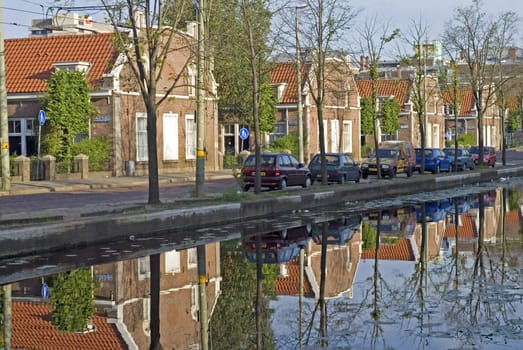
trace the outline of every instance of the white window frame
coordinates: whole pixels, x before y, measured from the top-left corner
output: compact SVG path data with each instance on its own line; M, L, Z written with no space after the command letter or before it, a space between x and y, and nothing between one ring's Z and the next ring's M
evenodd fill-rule
M197 73L196 69L192 66L188 66L187 68L188 80L188 96L191 97L196 97L196 89L197 91L196 82L197 84L196 77L196 73Z
M179 273L181 270L181 265L180 252L176 250L172 250L165 253L164 252L165 269L165 273L172 273L170 274Z
M149 256L145 256L143 257L139 257L137 260L137 266L138 278L139 280L143 280L149 278L150 278L150 261Z
M191 248L187 249L187 263L188 269L192 269L197 268L197 248L195 247L193 248Z
M331 152L339 152L339 121L335 119L331 121L331 146L330 148Z
M147 133L147 114L144 112L137 112L136 115L136 161L148 161L148 156Z
M196 159L196 127L195 118L193 114L185 114L185 133L186 141L185 139L186 152L185 156L187 160L192 159Z
M163 113L163 160L170 161L179 159L179 154L178 149L179 145L178 138L178 114L174 113Z
M350 120L344 120L343 123L343 128L342 133L343 133L342 137L343 143L343 147L342 152L347 153L351 153L352 155L352 121Z

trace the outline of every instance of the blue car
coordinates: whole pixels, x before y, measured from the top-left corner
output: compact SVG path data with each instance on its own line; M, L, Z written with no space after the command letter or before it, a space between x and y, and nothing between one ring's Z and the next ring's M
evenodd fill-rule
M451 163L451 159L448 158L444 151L438 148L424 148L425 162L425 171L429 171L435 174L442 172L450 172L452 168ZM416 170L421 174L421 158L422 148L415 148L416 158Z

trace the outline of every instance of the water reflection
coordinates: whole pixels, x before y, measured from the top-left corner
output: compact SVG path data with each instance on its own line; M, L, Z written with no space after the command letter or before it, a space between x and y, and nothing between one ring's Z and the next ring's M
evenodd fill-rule
M267 221L244 223L240 234L231 238L230 233L238 228L217 228L211 232L226 231L229 239L222 240L209 236L204 244L180 246L173 237L138 238L119 244L93 248L102 263L90 267L91 275L98 284L94 297L95 314L88 322L91 326L72 337L58 332L52 325L52 313L48 302L41 295L43 281L53 287L52 277L34 278L12 284L13 328L11 341L13 348L42 348L38 344L48 343L58 350L60 344L79 349L95 349L92 344L101 344L101 348L170 349L301 349L336 348L407 349L431 348L436 349L492 349L523 348L523 315L521 195L518 188L499 188L476 194L434 199L421 203L408 202L359 213L352 209L332 208L320 212L294 213L274 231L267 231ZM15 266L25 266L28 261L0 262L0 271L10 271ZM41 257L31 260L31 266L45 265L46 260ZM47 271L61 266L53 264L47 266ZM132 259L122 257L126 254L134 255Z

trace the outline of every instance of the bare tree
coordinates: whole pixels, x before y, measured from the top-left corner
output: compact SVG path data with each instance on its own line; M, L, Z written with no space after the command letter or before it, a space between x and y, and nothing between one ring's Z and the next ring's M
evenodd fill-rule
M419 132L420 138L421 154L424 155L424 150L427 145L427 131L429 123L427 114L429 99L433 103L437 103L434 97L436 96L438 87L434 80L432 80L427 72L427 67L430 63L428 60L428 42L427 38L428 32L428 28L421 18L411 21L411 25L402 37L407 44L409 48L414 48L414 55L410 54L402 55L402 61L413 67L414 71L412 102L417 115ZM425 157L421 156L420 172L422 175L425 170ZM431 64L434 65L434 59Z
M326 68L326 64L329 58L333 57L338 48L336 46L344 36L356 14L355 10L345 1L341 0L316 0L314 1L307 1L308 10L304 11L302 23L300 29L303 46L310 50L310 54L306 59L311 61L312 65L312 73L306 77L306 82L317 110L318 119L319 141L319 145L321 160L322 184L327 184L328 179L325 158L325 133L323 125L324 115L324 110L327 94L326 84L329 79L329 74L339 74L338 70Z
M148 204L156 204L160 202L159 193L157 135L157 109L163 102L167 100L175 88L180 85L185 76L188 65L193 62L196 44L193 40L177 31L185 15L185 8L191 3L187 0L178 1L174 4L167 0L143 0L139 1L125 0L102 0L109 20L115 30L115 42L120 52L125 58L129 70L134 77L133 86L138 86L147 112L147 142L149 187L148 196ZM182 67L170 67L168 58L177 50L183 58Z
M501 57L503 52L512 41L516 31L517 17L514 12L505 12L496 17L484 12L481 0L473 0L472 5L465 7L458 7L455 11L453 18L447 23L443 36L443 40L447 51L455 53L461 59L458 63L463 63L465 67L463 73L471 86L475 102L477 117L477 131L480 162L483 158L484 132L484 117L488 110L493 108L496 102L496 94L508 79L499 76L496 62Z
M374 145L376 153L377 177L380 178L381 174L380 160L378 152L378 121L379 113L377 83L379 79L378 65L382 58L382 54L385 46L399 35L399 29L394 29L391 33L388 23L384 24L380 22L376 16L366 20L363 25L356 30L359 36L359 45L362 56L368 59L369 71L369 75L371 83L371 95L370 108L373 114L372 117Z

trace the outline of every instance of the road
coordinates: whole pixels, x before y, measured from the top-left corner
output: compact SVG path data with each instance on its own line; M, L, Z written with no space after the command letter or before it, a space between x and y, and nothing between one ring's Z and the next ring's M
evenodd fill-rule
M23 213L32 212L33 214L62 208L64 212L81 208L86 210L106 208L146 203L148 198L148 190L146 186L140 187L130 187L88 190L69 192L55 192L32 194L3 196L1 200L2 206L0 213L0 219L17 214L17 217L22 217ZM191 198L191 194L194 190L194 182L187 182L183 183L176 183L162 184L160 188L160 201L165 202L170 202L181 199ZM205 194L219 194L229 189L239 189L236 180L232 178L220 180L210 180L205 182ZM523 163L523 151L507 150L506 155L508 164ZM362 179L362 183L376 181L378 180L372 176L367 179ZM497 166L501 166L501 152L497 154ZM382 181L393 181L388 178ZM320 186L318 183L313 186ZM402 174L400 178L406 176Z

